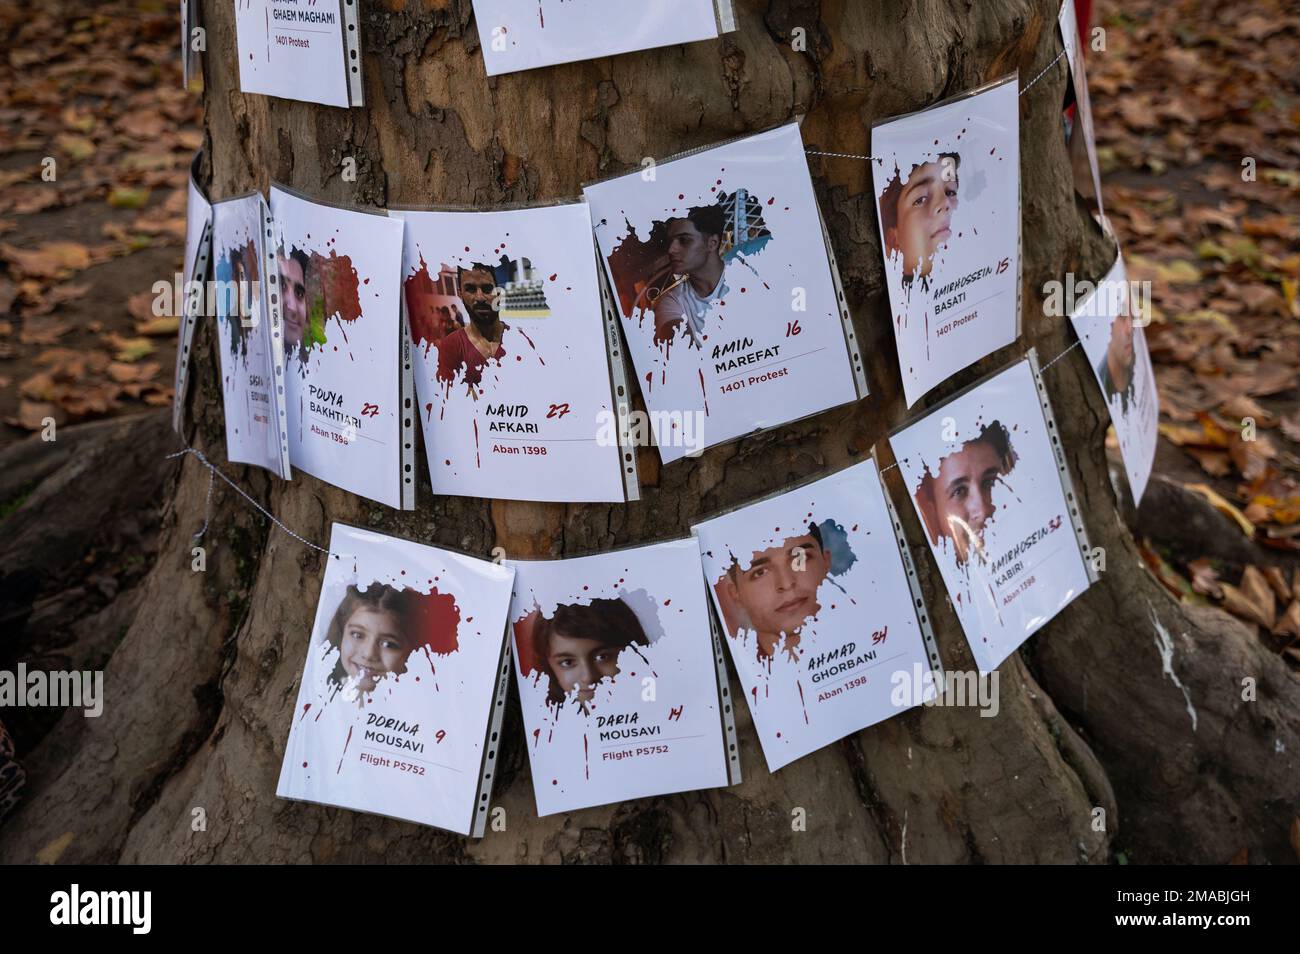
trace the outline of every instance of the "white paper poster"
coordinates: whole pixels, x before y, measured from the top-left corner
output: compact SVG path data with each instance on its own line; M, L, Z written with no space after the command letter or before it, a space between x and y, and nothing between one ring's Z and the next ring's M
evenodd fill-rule
M1066 55L1070 68L1076 111L1070 124L1068 137L1077 190L1096 207L1098 216L1104 220L1100 170L1096 148L1084 56L1079 36L1075 9L1073 0L1063 0L1059 18L1059 25Z
M705 575L770 772L836 740L920 704L934 694L927 649L875 463L869 460L832 476L696 525ZM926 684L929 693L895 700L894 686L901 681L909 686Z
M1079 305L1071 320L1105 399L1116 434L1135 504L1140 503L1153 465L1158 433L1158 393L1143 327L1135 322L1136 303L1131 300L1132 291L1121 255L1096 290Z
M505 630L513 573L508 567L334 523L325 573L277 789L278 797L323 803L432 825L458 833L482 835L490 795L495 753L486 743L495 718L497 687L504 688Z
M718 37L719 27L714 0L655 0L651 3L611 3L607 0L474 0L473 4L487 75L492 75ZM730 30L731 0L717 0Z
M361 61L356 6L349 0L234 0L241 91L342 107L363 105L360 71Z
M651 796L727 785L739 779L739 763L734 757L734 725L729 736L723 724L731 719L729 689L724 700L725 673L715 655L696 542L688 539L569 560L512 562L517 571L511 613L518 685L539 816Z
M854 400L866 393L862 364L847 314L841 306L798 126L789 125L673 160L584 189L649 418L649 426L665 463L761 429L778 426Z
M294 466L346 490L396 508L410 509L414 504L413 469L405 469L413 454L413 417L404 410L403 334L401 324L400 283L403 228L401 219L312 202L275 185L270 192L283 305L290 455Z
M980 358L1016 340L1019 328L1020 239L1019 100L1017 78L1013 75L975 91L913 114L880 122L872 128L873 175L886 276L906 403L910 406L931 389Z
M1087 543L1080 524L1075 523L1053 447L1030 360L1025 359L973 387L891 436L890 442L908 490L980 672L992 671L1029 637L1089 586L1091 575L1083 557Z
M406 211L389 213L406 221L403 281L420 420L423 426L433 491L438 494L558 502L622 502L626 499L601 310L599 281L587 205L577 203L499 212Z
M212 214L211 205L197 183L196 176L201 154L196 154L192 162L188 182L186 229L182 268L181 301L178 323L178 339L173 394L173 429L179 433L183 432L185 402L188 380L188 371L194 330L200 314L205 311L207 298L206 285L210 269L212 250Z
M291 477L285 399L285 368L278 311L268 306L266 277L274 275L274 258L268 259L263 231L269 223L269 210L260 194L254 193L216 203L213 207L213 253L219 347L228 460L265 467L285 479Z

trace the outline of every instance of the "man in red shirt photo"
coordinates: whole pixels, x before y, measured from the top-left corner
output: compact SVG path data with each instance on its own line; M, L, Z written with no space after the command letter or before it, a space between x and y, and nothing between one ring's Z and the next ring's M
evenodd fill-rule
M469 319L465 326L445 336L437 345L439 355L438 380L448 382L454 381L458 371L463 370L463 380L470 385L479 385L483 367L490 358L500 362L506 354L500 343L506 326L499 318L495 272L491 266L475 263L468 268L458 268L458 292Z

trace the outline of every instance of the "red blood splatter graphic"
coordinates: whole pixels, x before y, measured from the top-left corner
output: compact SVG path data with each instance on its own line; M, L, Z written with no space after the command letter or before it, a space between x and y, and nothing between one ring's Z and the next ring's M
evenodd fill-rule
M311 707L311 703L306 703L303 707L303 711L300 717L300 722L304 718Z
M481 459L479 451L479 436L477 422L477 418L473 418L473 425L476 453L476 467L481 467Z
M351 725L348 730L348 734L345 743L344 749L339 761L338 767L335 774L339 774L347 749L350 744L350 740L352 736L353 728Z
M359 300L359 278L350 256L340 256L332 249L327 258L313 251L310 271L318 275L324 300L325 318L337 318L343 322L352 322L361 317L362 309Z
M584 768L585 776L588 780L590 778L589 769L589 752L588 737L586 733L584 733Z
M406 620L407 644L411 652L422 649L434 669L432 655L448 655L458 650L458 629L460 622L460 610L453 595L448 593L440 593L435 587L427 595L411 589L397 589L397 597L400 602L401 613Z
M524 338L532 349L537 353L537 349L531 338L521 330L519 330L520 335ZM538 352L538 361L544 366L545 364L544 360Z
M797 685L804 714L806 724L810 724L804 696L804 692L800 681L796 679L796 685Z

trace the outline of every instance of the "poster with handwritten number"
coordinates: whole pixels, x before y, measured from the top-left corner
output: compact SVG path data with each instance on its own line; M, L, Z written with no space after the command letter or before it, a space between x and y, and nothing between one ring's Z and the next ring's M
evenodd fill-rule
M936 386L980 358L1014 341L1019 333L1020 246L1019 87L1014 74L986 86L906 116L880 120L871 130L872 169L886 279L905 399L909 407Z
M290 457L294 466L345 490L399 509L414 506L413 484L406 484L403 468L403 432L410 413L403 414L400 282L403 223L383 214L341 208L308 200L277 185L270 190L284 331Z
M1086 540L1077 535L1029 359L1022 359L892 434L889 441L979 671L990 672L1091 584L1083 553Z
M703 449L854 401L867 392L861 357L841 303L798 125L793 123L585 187L584 191L648 417L648 429L665 464L700 453Z
M707 584L770 772L846 736L922 703L934 692L925 643L875 462L869 460L831 476L695 525Z
M740 779L732 724L726 676L715 655L696 542L686 539L580 558L551 561L506 561L517 570L511 612L515 668L539 816L657 795L724 786Z
M277 790L278 797L322 803L417 822L465 835L482 835L490 795L495 748L488 745L501 669L513 571L508 567L337 523L332 527L325 573L312 629L302 641L305 660L296 703L289 717L289 732Z
M587 206L581 202L505 211L391 211L406 223L403 286L420 422L423 428L432 486L435 494L558 502L623 502L626 498L606 347L599 282Z

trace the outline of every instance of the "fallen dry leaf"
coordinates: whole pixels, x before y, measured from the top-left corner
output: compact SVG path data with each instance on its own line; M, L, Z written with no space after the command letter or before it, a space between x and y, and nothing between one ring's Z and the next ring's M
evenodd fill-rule
M0 244L0 257L9 262L12 270L17 272L18 277L31 277L51 279L65 276L88 267L92 262L91 250L81 242L57 241L44 244L33 250L24 250L7 243Z
M1285 572L1276 566L1270 566L1263 569L1263 576L1283 606L1291 599L1290 587L1287 582Z
M1263 572L1253 565L1247 565L1244 570L1242 579L1239 585L1242 592L1258 610L1260 622L1267 629L1271 629L1276 619L1276 605L1274 592L1268 583Z
M1217 510L1234 521L1246 536L1254 538L1255 533L1255 525L1244 516L1240 510L1207 485L1203 484L1183 484L1184 488L1203 497Z

